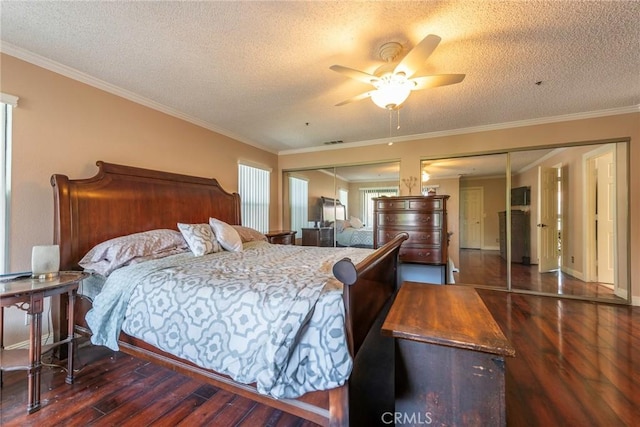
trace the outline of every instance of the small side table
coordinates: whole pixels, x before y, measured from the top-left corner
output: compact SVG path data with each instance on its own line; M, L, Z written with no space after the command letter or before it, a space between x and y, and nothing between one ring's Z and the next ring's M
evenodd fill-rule
M269 243L275 244L290 245L295 245L295 237L296 231L286 230L277 230L275 231L270 231L265 234L268 239Z
M319 228L302 228L302 246L311 246L330 247L334 246L334 227L321 227Z
M0 371L24 370L28 371L28 397L27 410L31 414L40 408L40 387L41 355L43 351L47 351L53 347L66 343L68 347L67 376L65 380L66 384L72 384L74 380L74 334L74 305L76 293L81 280L88 275L82 272L60 272L58 276L44 279L32 278L19 278L0 281ZM69 334L66 339L45 346L41 345L42 323L42 317L44 298L67 293L69 298L68 313ZM15 306L21 310L26 311L31 319L30 327L29 350L19 349L7 350L3 348L3 326L4 307Z

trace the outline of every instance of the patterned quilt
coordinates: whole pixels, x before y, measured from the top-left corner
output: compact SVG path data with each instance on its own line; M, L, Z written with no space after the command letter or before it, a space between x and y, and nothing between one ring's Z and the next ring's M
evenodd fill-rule
M108 278L86 319L93 333L91 342L118 350L117 339L120 329L163 350L201 366L225 374L242 383L255 383L259 392L278 398L293 398L310 391L328 389L342 385L350 374L352 363L346 343L344 309L341 284L331 276L333 263L348 256L355 264L371 253L369 249L307 247L269 244L265 242L246 243L243 252L223 252L197 257L187 253L124 267L113 272Z
M361 228L357 229L352 227L347 227L342 231L337 234L337 243L341 246L350 247L373 248L373 228Z

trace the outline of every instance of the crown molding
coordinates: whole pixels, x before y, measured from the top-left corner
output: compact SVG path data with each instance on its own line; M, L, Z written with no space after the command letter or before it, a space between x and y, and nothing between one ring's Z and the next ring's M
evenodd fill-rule
M640 112L640 105L636 105L611 109L570 114L487 125L396 137L392 137L347 143L336 146L325 146L284 150L278 151L244 138L228 130L214 126L210 123L186 114L160 103L138 95L134 93L42 56L18 47L10 43L0 40L0 52L17 58L53 72L102 90L147 107L193 124L270 153L280 155L284 155L346 149L376 145L436 138L458 135L545 124L632 113Z
M640 104L637 105L594 111L568 114L564 115L547 117L486 125L420 134L409 135L400 137L393 137L364 141L345 143L339 146L325 146L278 151L278 155L284 155L344 149L384 144L392 145L393 143L437 138L474 133L484 132L537 125L570 121L640 112Z
M165 105L144 97L138 95L132 92L109 83L40 55L34 53L18 47L5 41L0 41L0 52L4 53L53 72L123 98L190 123L268 152L274 154L278 154L275 150L246 139L225 129L214 126L207 122L192 116L183 113Z

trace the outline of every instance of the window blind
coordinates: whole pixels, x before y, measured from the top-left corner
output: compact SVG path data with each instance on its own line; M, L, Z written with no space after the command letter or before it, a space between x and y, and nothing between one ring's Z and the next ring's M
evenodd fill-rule
M297 232L297 236L302 236L302 228L308 226L308 181L306 180L290 176L289 179L289 197L291 225L291 229Z
M253 228L261 232L266 233L269 229L270 178L270 171L268 170L242 164L239 164L239 192L241 200L241 217L242 225Z
M377 197L386 196L397 196L399 192L398 187L383 187L379 188L360 188L361 199L362 215L366 225L372 227L374 222L374 206L373 199Z
M18 98L9 94L0 93L0 198L0 232L1 236L0 249L0 274L7 273L9 262L9 228L10 214L9 209L10 205L11 183L10 181L11 173L10 167L11 163L11 136L12 110L17 106Z

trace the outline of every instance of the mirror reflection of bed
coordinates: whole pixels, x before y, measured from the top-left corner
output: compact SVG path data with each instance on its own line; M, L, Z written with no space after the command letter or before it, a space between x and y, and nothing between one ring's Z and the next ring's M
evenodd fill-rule
M338 200L333 198L321 196L318 202L320 206L321 220L322 226L334 227L335 244L339 247L348 247L373 248L373 230L372 225L367 225L363 223L362 219L352 216L348 216L345 206Z

